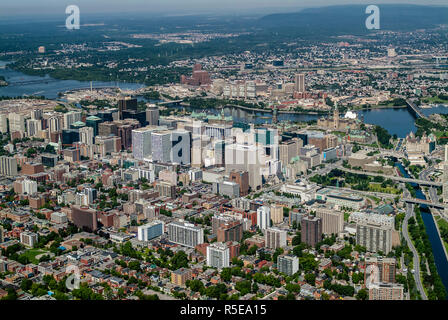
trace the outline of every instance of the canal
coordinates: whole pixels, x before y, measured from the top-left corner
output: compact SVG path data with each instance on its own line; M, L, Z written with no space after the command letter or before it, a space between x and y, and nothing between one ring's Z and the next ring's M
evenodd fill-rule
M439 275L441 279L443 284L448 292L448 261L444 250L442 241L438 234L436 225L430 210L427 205L420 205L421 214L432 249L434 257L434 261ZM426 197L423 193L420 187L417 184L413 183L411 184L416 191L417 198L420 199L426 200ZM401 173L404 177L408 178L410 177L407 171L403 167L401 163L396 163L396 165L399 169Z

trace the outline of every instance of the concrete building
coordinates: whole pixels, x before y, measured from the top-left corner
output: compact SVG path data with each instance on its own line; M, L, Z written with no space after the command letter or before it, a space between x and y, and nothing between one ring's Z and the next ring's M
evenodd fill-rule
M404 300L404 288L402 284L386 283L377 283L369 285L369 300Z
M396 260L397 259L393 258L371 256L365 258L365 276L364 283L367 284L369 280L371 284L373 282L388 283L396 283Z
M277 259L277 267L278 271L285 274L289 276L293 275L299 271L299 258L295 256L291 255L279 255Z
M193 248L200 244L204 243L204 233L203 228L197 227L192 224L184 222L178 222L176 221L168 224L168 233L169 241L179 244L184 246Z
M164 225L163 221L155 220L151 222L142 226L138 226L138 240L141 241L149 241L157 237L161 236L164 232Z
M38 235L37 233L29 232L25 231L25 232L20 233L20 242L24 245L31 248L38 242Z
M257 209L257 226L262 230L264 230L270 227L271 225L271 221L270 208L266 206L262 206Z
M322 219L317 217L310 216L302 217L301 226L301 241L313 247L322 240Z
M279 224L283 222L283 206L281 206L277 204L274 204L270 206L271 219L274 225L275 224Z
M0 159L0 173L1 175L10 176L17 176L18 172L17 167L17 159L13 158L14 157L1 156Z
M239 197L240 193L240 187L238 183L227 181L220 181L218 182L214 182L213 185L213 193L218 194L229 197L230 199Z
M226 268L230 266L230 254L229 249L225 243L224 243L216 242L218 243L213 243L208 246L206 250L206 262L208 266L213 267L219 269Z
M373 223L358 223L356 231L356 244L360 245L366 248L367 251L372 252L381 252L386 255L392 250L392 228L387 226L383 226L379 224Z
M320 208L316 208L316 217L321 218L322 220L322 233L329 235L333 234L337 235L340 232L344 230L344 213L339 211L335 211L334 209Z
M274 249L285 247L287 244L287 234L286 230L283 230L273 227L265 229L265 244L267 248Z

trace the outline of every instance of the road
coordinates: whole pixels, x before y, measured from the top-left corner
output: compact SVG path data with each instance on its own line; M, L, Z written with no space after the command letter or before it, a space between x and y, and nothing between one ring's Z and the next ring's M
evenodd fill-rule
M414 205L410 204L406 204L406 215L403 221L402 228L402 233L405 239L408 244L408 246L413 254L413 266L415 271L414 273L414 277L417 287L417 288L420 293L423 300L428 300L422 284L420 270L420 261L418 253L413 244L410 238L408 231L408 220L414 216ZM405 189L403 194L407 195L409 194L409 190Z

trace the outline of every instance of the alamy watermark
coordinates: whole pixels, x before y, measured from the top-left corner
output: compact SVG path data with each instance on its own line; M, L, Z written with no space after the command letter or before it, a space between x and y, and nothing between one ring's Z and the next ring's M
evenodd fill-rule
M366 8L365 12L366 14L370 14L367 18L365 22L365 24L366 28L370 30L375 29L380 29L380 10L378 6L374 5L370 5Z
M79 268L75 265L69 265L66 269L65 273L70 274L66 281L66 287L71 291L75 289L79 289L80 287L80 280L81 278Z
M71 6L67 6L65 13L69 15L66 20L66 28L69 30L75 30L73 29L79 30L80 28L80 10L78 6L74 5L69 5Z

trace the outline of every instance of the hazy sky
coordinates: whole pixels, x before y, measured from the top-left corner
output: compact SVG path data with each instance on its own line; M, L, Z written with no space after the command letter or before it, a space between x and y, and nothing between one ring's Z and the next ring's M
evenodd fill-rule
M274 11L281 11L282 8L298 8L318 6L346 4L364 4L403 3L433 5L448 5L447 0L0 0L0 16L24 15L65 14L65 8L69 5L78 5L80 9L81 13L137 12L170 13L174 14L189 13L222 13L231 12L236 13L240 11L246 13L250 10L251 12Z

